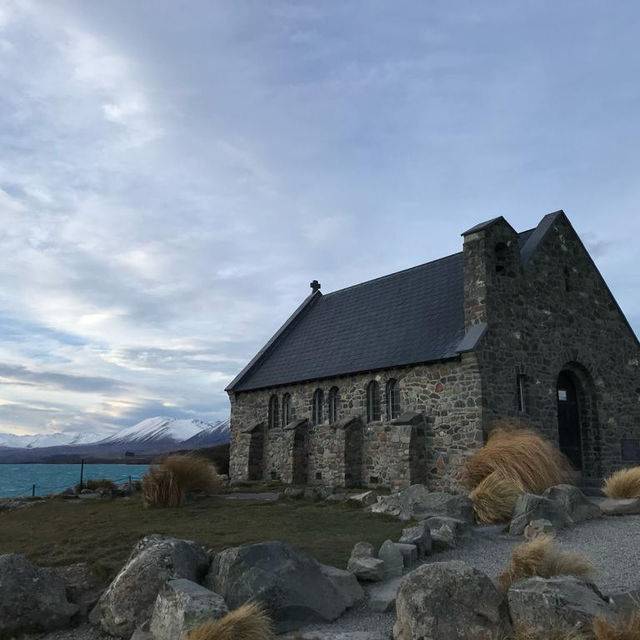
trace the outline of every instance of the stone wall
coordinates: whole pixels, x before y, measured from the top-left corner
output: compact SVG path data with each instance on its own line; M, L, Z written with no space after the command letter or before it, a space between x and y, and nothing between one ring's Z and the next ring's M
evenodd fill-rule
M291 425L305 418L308 422L296 428L304 434L305 470L306 482L310 484L381 486L406 486L413 481L426 481L434 488L451 488L456 485L466 456L482 443L482 420L481 383L475 356L467 354L460 358L441 363L391 369L380 372L339 377L324 381L283 386L276 388L230 394L232 410L231 476L233 480L249 479L251 438L264 434L264 479L276 478L288 483L293 481L293 433L296 429L281 425L273 429L266 429L269 399L274 392L281 399L286 392L291 395ZM339 390L339 424L311 425L313 392L323 388L326 405L329 389L335 385ZM391 377L398 381L402 413L419 414L418 424L402 424L402 420L390 421L385 415L385 383ZM380 383L381 421L366 424L366 387L373 378ZM328 405L323 413L328 416Z
M475 308L474 317L488 322L489 329L476 351L481 369L483 384L485 432L496 419L508 416L531 424L558 442L557 380L561 370L570 370L578 383L583 446L583 468L586 476L597 477L626 464L621 455L621 440L640 440L640 352L637 341L591 259L565 216L561 214L540 245L529 263L523 267L517 251L509 253L507 268L496 272L493 248L499 241L517 248L517 239L508 226L501 223L465 239L466 264L474 267L464 277L471 279L478 276L477 256L482 255L486 261L486 287L473 283L472 290L485 290L484 309ZM523 375L525 410L519 411L517 375Z

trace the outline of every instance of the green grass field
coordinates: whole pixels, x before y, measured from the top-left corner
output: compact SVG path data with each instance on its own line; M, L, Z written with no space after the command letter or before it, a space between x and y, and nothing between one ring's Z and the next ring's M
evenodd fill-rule
M197 541L207 548L217 549L269 540L278 540L287 542L309 553L322 562L344 568L353 545L360 540L369 541L377 547L387 538L397 540L405 524L389 518L365 513L361 508L332 503L282 500L272 503L227 500L222 497L207 498L176 509L143 509L138 497L129 500L119 499L104 502L49 500L28 508L0 513L0 553L12 552L25 554L30 561L41 566L61 565L84 561L105 578L111 578L125 562L134 544L144 535L158 533Z

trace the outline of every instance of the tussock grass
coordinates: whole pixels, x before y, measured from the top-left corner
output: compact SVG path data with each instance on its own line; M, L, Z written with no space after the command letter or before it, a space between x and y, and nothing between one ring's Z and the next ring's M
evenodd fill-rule
M593 624L593 628L596 640L640 640L640 612L636 612L626 617L622 616L615 625L603 616L596 617Z
M103 489L114 490L117 488L115 483L111 480L106 478L101 478L97 479L90 479L83 483L83 489L95 490L99 489ZM76 492L79 492L81 489L79 482L75 487Z
M178 454L166 457L161 463L152 466L142 480L142 495L144 507L177 507L182 505L188 492L199 491L203 492L207 495L213 495L219 492L221 488L221 483L215 468L209 461L196 455L182 455Z
M593 567L587 558L577 553L560 551L551 536L543 535L517 546L511 552L510 564L498 578L499 586L506 592L511 585L519 580L536 576L546 578L561 575L569 575L586 578L590 577L593 573Z
M513 482L504 478L500 471L494 471L481 481L470 494L476 521L483 524L488 524L505 522L511 519L516 502L521 492Z
M610 498L640 498L640 466L619 470L608 477L605 481L603 491Z
M275 638L272 621L263 606L259 603L252 602L241 606L220 619L206 622L187 634L184 640L274 640Z
M503 479L508 480L522 492L541 494L549 487L574 481L575 475L568 460L553 443L547 440L539 433L531 429L519 427L507 421L501 421L491 432L485 446L467 459L463 482L470 488L475 488L492 473L497 471Z
M539 640L543 637L547 640L592 640L592 635L586 635L586 633L574 627L566 626L559 629L555 629L549 633L536 628L523 621L519 621L515 626L515 634L513 637L514 640ZM544 637L541 633L545 633Z

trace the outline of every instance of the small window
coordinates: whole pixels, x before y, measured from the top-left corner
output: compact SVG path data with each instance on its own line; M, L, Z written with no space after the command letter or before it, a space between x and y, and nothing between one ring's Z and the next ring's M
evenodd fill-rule
M571 291L571 287L570 270L566 265L564 268L564 284L565 292L569 292Z
M495 269L497 273L502 275L506 273L506 269L508 254L508 247L505 243L501 242L496 245L494 250L495 254Z
M386 405L387 419L390 420L397 418L400 414L400 396L398 383L396 379L389 379L386 384Z
M339 412L338 408L339 404L339 396L337 387L332 387L329 393L329 420L330 424L337 424L339 417Z
M268 429L278 428L278 417L279 419L278 410L278 399L277 395L272 395L269 402L268 421Z
M323 413L323 406L324 398L322 389L318 389L314 392L313 401L313 421L315 425L319 425L323 424L324 420Z
M517 374L517 384L518 406L518 411L522 413L526 412L526 376L523 374Z
M372 422L379 421L381 417L380 410L380 396L379 385L377 381L373 380L367 385L367 422Z
M322 472L318 471L317 473L316 471L315 478L317 480L322 480Z
M289 393L285 393L283 397L282 402L282 425L285 426L291 421L291 411L290 407L291 403L291 397Z

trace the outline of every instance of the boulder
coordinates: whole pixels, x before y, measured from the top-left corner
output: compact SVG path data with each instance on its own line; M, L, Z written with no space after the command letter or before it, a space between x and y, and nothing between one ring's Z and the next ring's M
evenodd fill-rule
M400 552L402 556L405 569L413 566L418 560L418 555L417 548L415 544L402 543L394 543L394 545Z
M545 497L532 494L524 493L519 496L514 509L514 515L509 528L509 533L513 535L522 535L526 526L533 520L545 519L551 522L554 528L558 530L574 524L566 508L560 503Z
M75 564L53 568L53 570L62 580L64 584L67 600L72 603L78 605L78 616L85 618L97 602L104 590L104 582L94 574L86 563L75 563Z
M402 578L398 577L385 582L373 586L369 592L369 608L373 611L383 613L391 611L395 608L396 597Z
M470 535L470 530L468 524L464 521L454 518L439 516L435 516L427 519L425 523L429 528L432 541L432 549L441 551L456 548L462 539Z
M536 630L532 640L547 640L553 631L568 627L575 627L583 629L590 629L593 618L601 614L610 619L615 619L615 609L600 593L593 584L575 576L557 576L548 579L536 577L519 581L510 587L507 595L511 617L515 625L524 624Z
M184 634L208 620L213 619L218 619L226 615L229 611L223 597L189 580L183 579L169 580L160 591L155 602L150 624L150 632L155 640L180 640Z
M349 571L328 565L321 564L320 568L322 572L327 578L333 582L336 587L341 592L347 607L351 607L364 599L364 591L360 585L355 575Z
M377 494L373 491L370 490L363 493L349 495L348 501L358 504L362 506L369 506L375 504L377 500Z
M551 487L544 492L543 496L561 504L575 523L581 522L587 520L601 517L602 513L599 506L587 498L579 488L575 486L566 484L562 484Z
M403 529L399 542L405 544L412 544L416 546L418 557L422 558L430 553L432 548L432 541L430 529L426 522L424 521L415 526Z
M335 493L333 494L328 496L325 500L327 502L344 502L346 499L346 494L344 493Z
M2 554L0 558L0 637L7 637L29 631L50 631L66 627L74 614L78 611L78 606L67 601L63 580L52 570L37 567L28 562L24 556L15 554Z
M510 623L506 602L489 577L476 569L460 561L426 563L402 578L396 597L396 622L393 632L394 640L421 640L425 638L432 640L492 640L502 634L509 635Z
M321 630L289 634L278 636L278 640L388 640L388 635L382 632L362 631L346 631L342 632L330 631L322 631Z
M545 519L538 519L530 522L524 529L524 536L527 540L531 540L542 535L548 535L552 536L555 535L555 530L551 522Z
M310 499L316 501L325 500L334 493L333 487L327 486L312 486L304 489L303 497L306 499Z
M282 542L273 541L226 549L215 556L204 584L223 597L231 610L250 600L260 601L265 605L274 621L277 632L282 633L308 624L331 621L338 617L351 603L342 590L322 570L322 565L306 554Z
M390 540L386 540L381 546L377 557L384 562L383 570L385 579L401 576L404 568L404 562L402 554L398 547Z
M589 499L596 504L600 508L602 515L608 516L631 515L640 515L640 498L620 499L604 498L594 497Z
M640 589L628 591L612 593L608 595L609 602L612 603L619 613L628 614L630 615L637 612L640 601Z
M353 573L358 580L376 582L384 579L384 561L374 557L373 546L369 543L363 542L359 542L354 545L347 567L347 571Z
M153 636L150 632L140 629L136 629L129 640L155 640Z
M165 537L158 535L152 535L144 538L135 546L129 559L101 597L90 616L90 620L95 624L99 624L106 633L123 638L129 638L135 629L150 618L157 595L166 581L179 578L184 578L198 582L208 568L209 560L203 549L195 542Z
M371 512L387 514L403 520L408 520L412 519L419 520L435 515L439 515L457 518L469 522L473 522L473 511L471 501L468 496L458 495L441 492L431 492L423 485L417 484L387 496L379 496L377 503L371 506Z

